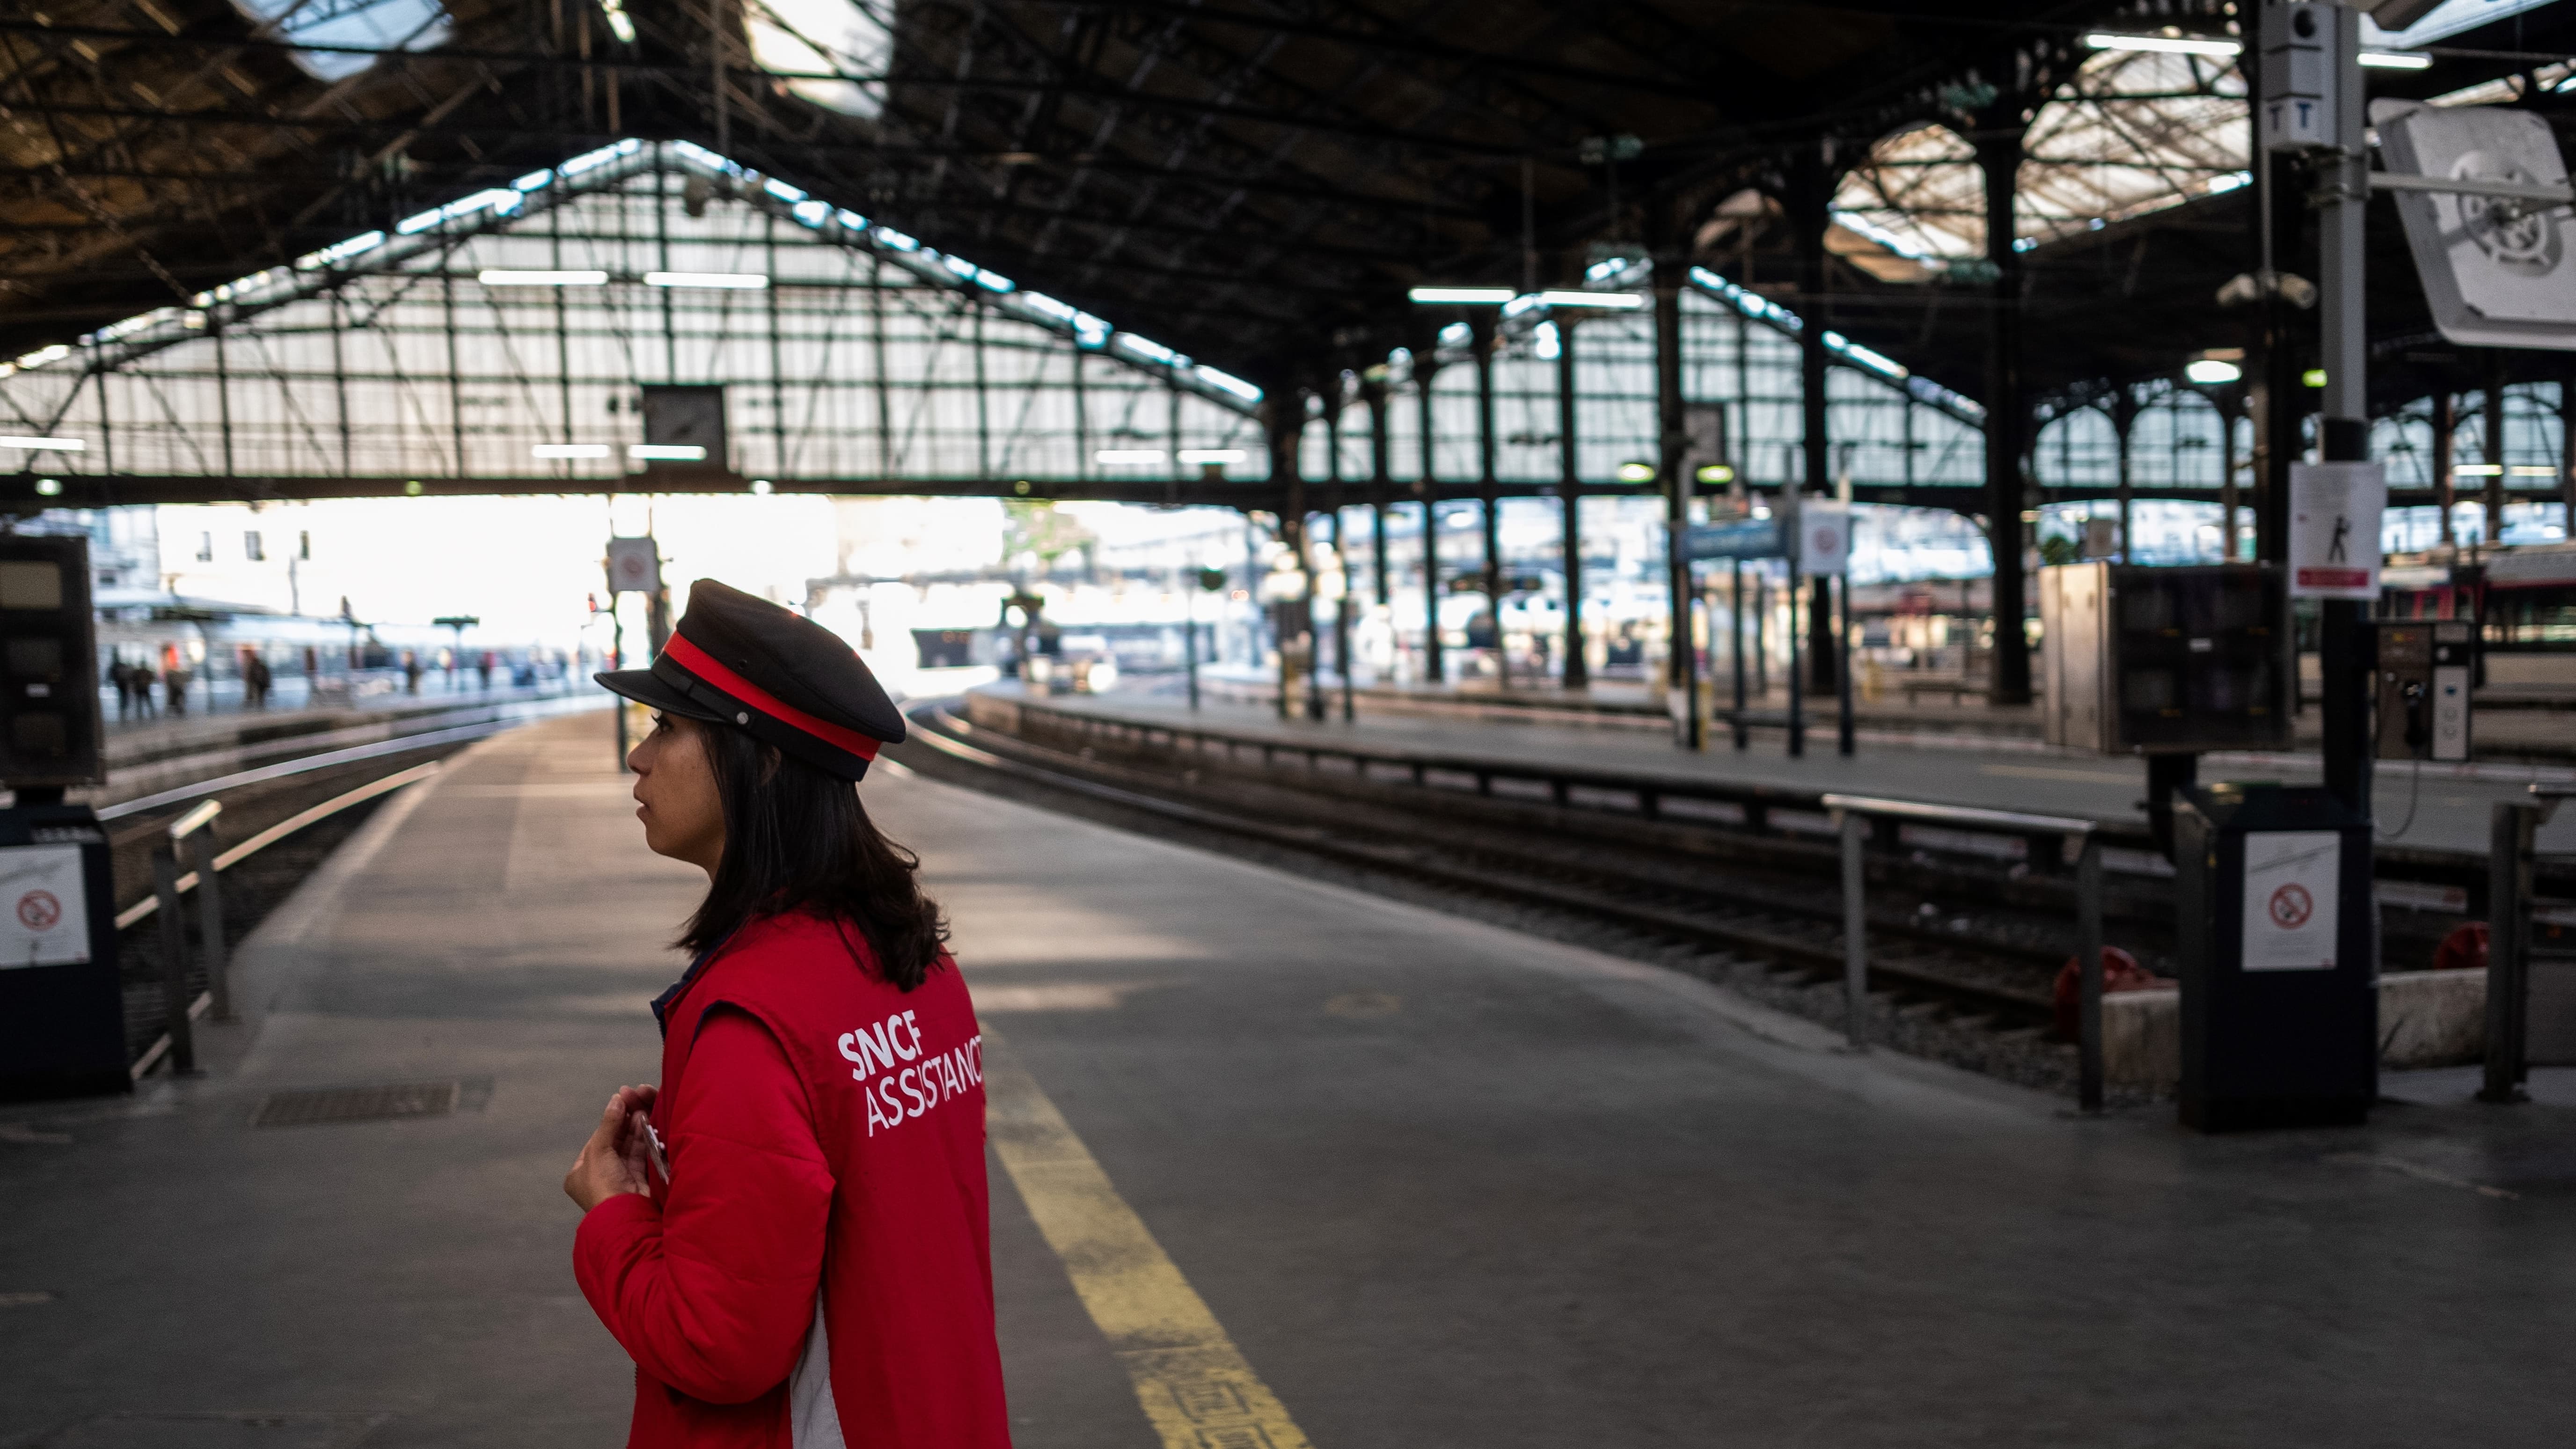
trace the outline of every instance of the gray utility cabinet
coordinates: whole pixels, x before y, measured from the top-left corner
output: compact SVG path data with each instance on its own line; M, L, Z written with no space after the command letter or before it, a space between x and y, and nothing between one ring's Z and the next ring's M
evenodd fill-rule
M2279 569L2265 564L2152 567L2093 562L2040 569L2044 735L2049 743L2104 753L2183 753L2280 747L2289 743L2291 658L2285 594Z

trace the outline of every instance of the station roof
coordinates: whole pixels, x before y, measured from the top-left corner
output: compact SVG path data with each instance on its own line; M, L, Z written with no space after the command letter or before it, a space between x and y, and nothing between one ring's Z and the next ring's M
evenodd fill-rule
M2032 121L2023 186L2031 385L2042 391L2163 372L2244 332L2213 298L2250 260L2241 85L2225 60L2105 52L2084 43L2090 31L2224 37L2236 6L2217 0L1949 4L1461 0L905 0L100 0L1 17L0 359L77 336L627 136L689 139L984 262L1274 388L1315 378L1418 336L1404 290L1422 282L1565 285L1604 262L1670 244L1934 378L1974 394L1984 341L1983 223L1968 138ZM2464 94L2561 113L2576 6L2541 6L2445 39L2427 70L2374 73L2392 95ZM1798 296L1777 204L1800 157L1826 150L1839 180L1826 297ZM2443 368L2403 251L2381 218L2373 328L2408 366Z

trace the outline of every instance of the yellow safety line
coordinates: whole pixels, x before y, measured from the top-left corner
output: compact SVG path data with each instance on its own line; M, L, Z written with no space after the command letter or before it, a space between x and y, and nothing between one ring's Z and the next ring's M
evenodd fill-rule
M1132 1379L1136 1394L1164 1449L1311 1449L1310 1442L1258 1376L1032 1077L1009 1058L999 1038L986 1026L983 1043L989 1138L1042 1234L1066 1266L1072 1285Z

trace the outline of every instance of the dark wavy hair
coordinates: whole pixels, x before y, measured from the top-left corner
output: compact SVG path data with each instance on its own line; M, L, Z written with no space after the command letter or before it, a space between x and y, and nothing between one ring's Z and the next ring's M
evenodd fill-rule
M949 929L937 905L918 889L918 856L884 836L868 817L854 785L761 742L745 731L691 721L702 740L720 798L726 833L723 855L703 901L683 927L677 945L694 955L715 948L750 920L803 910L860 932L886 981L903 991L915 989L940 962Z

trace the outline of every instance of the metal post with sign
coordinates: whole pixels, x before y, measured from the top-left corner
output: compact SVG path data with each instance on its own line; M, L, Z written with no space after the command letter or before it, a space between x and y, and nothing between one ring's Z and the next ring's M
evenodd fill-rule
M623 616L618 607L618 594L643 593L649 601L662 595L661 560L656 539L650 534L638 537L612 537L608 542L604 563L611 599L613 668L624 668L623 639ZM631 744L626 702L619 700L614 703L618 767L623 772Z
M109 845L88 805L64 803L66 788L105 780L87 540L79 536L0 536L0 776L14 792L14 804L0 813L0 1099L128 1090Z
M1798 571L1802 576L1828 581L1839 601L1841 616L1836 634L1839 657L1836 674L1837 746L1839 755L1849 756L1854 753L1854 724L1850 674L1850 631L1849 564L1852 542L1852 516L1847 503L1818 503L1807 504L1798 514Z
M1732 595L1734 706L1730 717L1736 748L1745 748L1749 741L1743 648L1743 586L1742 565L1745 561L1785 557L1789 548L1788 521L1779 515L1767 518L1744 517L1683 528L1673 551L1685 569L1698 562L1723 559L1733 563L1734 590Z

